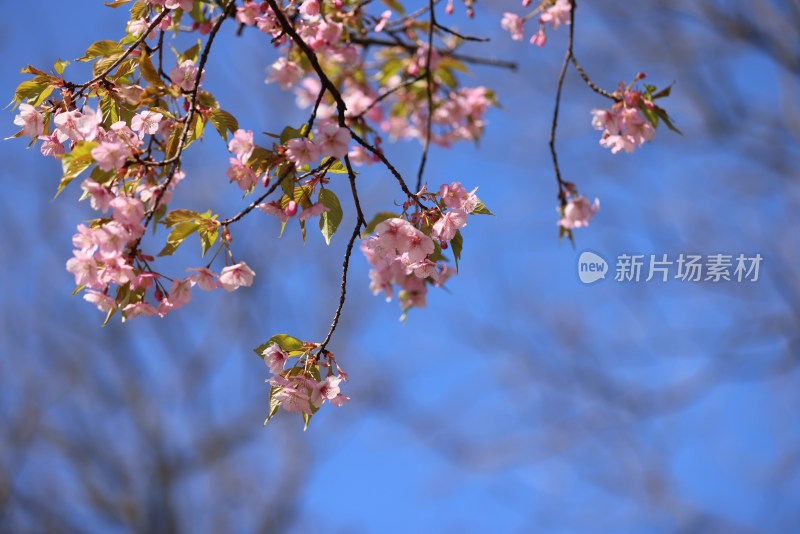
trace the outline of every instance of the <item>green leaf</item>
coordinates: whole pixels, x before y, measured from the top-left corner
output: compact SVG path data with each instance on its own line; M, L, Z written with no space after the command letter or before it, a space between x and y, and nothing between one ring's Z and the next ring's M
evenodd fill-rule
M161 256L172 255L187 237L198 230L200 228L200 224L195 222L187 221L179 224L172 229L167 239L166 245L158 255Z
M298 138L305 137L301 131L294 128L290 126L286 126L283 130L280 136L280 140L281 144L285 144L289 140L294 138Z
M394 11L395 11L401 15L405 15L405 10L403 5L397 0L380 0L387 6Z
M60 75L63 75L66 66L70 64L70 62L68 61L62 61L59 57L59 60L55 63L54 68L56 72Z
M476 207L469 213L474 215L481 214L486 214L494 216L494 215L485 205L480 199L478 199Z
M151 85L155 87L162 87L164 84L162 79L152 62L150 58L147 54L143 54L139 59L139 67L142 77Z
M95 162L91 155L91 150L99 143L93 142L79 141L75 146L72 152L66 154L62 157L62 161L63 176L59 185L55 196L57 197L69 183Z
M109 7L116 8L120 6L124 5L132 1L133 0L114 0L110 1L104 2L104 5Z
M76 60L86 62L98 57L108 57L113 55L122 53L123 51L119 44L115 41L109 40L102 40L94 43L88 48L83 56Z
M195 123L193 133L193 139L202 139L203 133L204 131L205 121L202 114L195 114Z
M15 92L16 101L20 103L27 103L36 107L48 97L52 93L53 89L51 82L51 78L42 76L38 76L32 80L22 82L17 88Z
M273 343L278 344L281 348L283 350L290 353L295 352L294 356L303 352L303 342L298 339L286 334L278 334L273 336L266 342L253 349L256 354L263 359L262 353Z
M201 227L199 231L200 241L201 239L202 255L203 257L214 244L219 234L219 228L214 228L213 230L209 230L205 227Z
M327 189L320 189L318 198L321 203L330 210L325 212L320 215L319 227L328 245L332 236L336 231L343 218L343 214L339 200L331 190Z
M198 38L198 41L195 45L188 49L184 52L178 58L178 64L183 63L186 59L190 60L194 63L197 63L199 55L201 48L201 42Z
M181 222L193 221L202 217L199 213L191 210L181 209L175 209L170 212L164 220L164 224L168 227L172 227Z
M361 237L366 237L374 231L376 226L387 219L396 218L401 217L397 214L392 212L378 212L368 224L365 230L362 232Z
M332 157L328 157L323 160L320 167L324 167L326 163L330 160L334 160L334 162L327 168L327 172L339 174L348 174L347 168L341 161L337 159Z
M428 259L433 262L448 261L446 257L443 253L438 241L434 241L434 252L428 256Z
M131 8L131 19L132 21L143 17L148 7L144 0L137 0Z
M227 142L227 132L235 133L239 128L238 121L233 115L226 111L221 109L216 109L208 115L208 118L223 140Z
M674 125L671 121L669 117L664 109L657 106L655 106L653 111L654 111L656 115L662 119L669 129L681 135L683 135L681 131L676 127Z
M461 234L460 230L458 230L455 236L450 242L450 246L455 260L456 268L456 272L458 272L458 262L461 257L461 253L463 246L463 238Z
M274 416L278 411L280 407L280 402L275 398L275 394L279 392L282 388L274 386L270 387L269 404L269 408L266 420L264 422L265 426Z
M118 113L116 103L111 97L107 96L100 99L100 107L102 112L103 124L110 125L116 123L118 120Z
M670 96L671 92L671 89L674 84L674 82L668 86L652 96L652 99L655 99L662 98Z

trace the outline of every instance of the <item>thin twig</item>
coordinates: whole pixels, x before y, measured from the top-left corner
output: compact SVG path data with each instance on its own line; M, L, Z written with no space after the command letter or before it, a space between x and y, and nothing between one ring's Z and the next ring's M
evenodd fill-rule
M358 219L347 246L343 263L341 289L339 301L335 314L328 333L325 339L320 346L318 354L322 354L330 340L337 326L346 298L347 275L349 270L349 263L351 256L354 243L360 233L362 221Z
M514 62L490 58L485 58L468 55L455 52L451 49L441 48L437 48L435 51L441 55L447 55L462 62L504 68L515 71L519 66ZM352 37L350 39L351 43L367 46L373 45L390 47L395 46L405 49L411 52L416 51L418 47L410 43L404 42L399 40L395 41L385 39Z
M162 9L162 12L152 21L148 27L125 51L120 57L101 73L85 83L77 86L81 90L86 88L95 83L102 80L122 63L146 38L149 34L161 21L169 11L168 9Z
M558 197L562 204L566 203L567 190L566 186L566 182L562 179L557 157L555 145L555 138L558 121L561 95L565 76L572 55L574 24L574 12L576 8L576 0L571 0L572 6L570 13L569 36L567 50L562 66L558 80L553 116L549 141L549 145L559 189Z
M433 49L433 36L436 25L435 13L433 0L429 0L429 10L430 16L428 34L428 48L426 52L426 64L425 68L427 109L425 137L421 159L417 177L416 191L420 191L422 186L422 180L427 159L431 138L433 107L433 74L431 70L432 55Z
M578 62L573 52L570 58L573 64L579 73L581 77L590 88L599 94L618 102L619 98L598 87L587 75L582 67Z
M426 77L426 73L423 73L412 79L407 80L391 88L379 96L374 100L360 113L352 118L355 120L359 120L370 111L373 107L398 90L411 85L421 80Z
M442 25L438 23L433 23L435 27L458 38L466 41L481 42L488 42L491 40L488 38L480 38L472 36L467 36L459 33L451 29Z

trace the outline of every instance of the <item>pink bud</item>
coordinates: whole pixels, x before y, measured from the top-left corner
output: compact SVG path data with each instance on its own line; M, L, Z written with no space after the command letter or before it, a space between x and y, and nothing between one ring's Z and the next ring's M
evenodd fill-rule
M190 108L189 101L184 99L183 106L184 111L188 112Z
M295 201L291 200L287 205L284 211L285 215L289 217L293 217L297 212L297 204Z
M212 24L209 22L205 22L200 25L199 32L202 35L206 35L210 33L212 29Z

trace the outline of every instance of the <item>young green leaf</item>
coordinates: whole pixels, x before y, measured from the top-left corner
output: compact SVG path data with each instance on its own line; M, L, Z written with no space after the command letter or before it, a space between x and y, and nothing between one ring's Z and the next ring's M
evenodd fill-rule
M332 236L336 231L343 218L343 213L338 199L334 193L328 189L321 189L318 197L320 202L330 210L325 212L320 215L319 227L328 245Z

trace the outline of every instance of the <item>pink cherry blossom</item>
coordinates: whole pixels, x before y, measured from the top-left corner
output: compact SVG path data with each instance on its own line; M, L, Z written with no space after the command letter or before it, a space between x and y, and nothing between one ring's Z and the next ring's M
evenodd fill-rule
M123 312L124 312L127 319L132 319L140 315L151 316L156 314L157 310L150 304L146 302L138 302L136 303L129 304L123 308Z
M374 29L375 32L378 33L382 32L391 17L392 13L391 10L385 10L381 15Z
M236 158L230 158L230 163L231 165L226 173L230 183L235 181L242 190L248 191L257 184L258 179L254 171L248 167L242 164L240 160Z
M106 187L90 178L88 178L82 182L81 189L90 196L90 203L92 208L105 213L109 208L110 203L115 197L113 193Z
M96 160L101 170L108 171L115 169L119 169L123 167L130 153L128 147L118 142L103 142L92 148L91 152L92 158Z
M448 242L455 237L458 230L466 225L467 213L461 209L451 209L440 219L432 226L431 237L441 241Z
M331 400L340 394L339 384L342 380L340 377L331 375L321 382L310 381L311 398L311 402L315 407L319 407L327 400Z
M177 278L173 280L170 290L169 301L174 310L181 307L190 302L191 298L191 288L195 283L192 278L187 278L183 280Z
M260 11L259 4L253 1L247 1L244 5L237 7L237 12L235 18L237 22L248 26L252 26L256 24L256 20L260 15Z
M59 132L59 141L63 142L67 140L78 141L83 140L83 136L78 130L77 125L77 121L82 115L80 111L76 110L58 113L53 120L57 127L57 131Z
M182 62L179 66L175 67L170 70L170 78L173 83L185 91L192 91L197 80L199 70L191 60L187 59ZM202 81L204 77L205 71L200 74L200 81Z
M83 297L86 301L96 305L99 310L106 313L117 307L114 299L107 295L98 291L92 290L88 290L84 293Z
M564 210L564 217L557 223L562 227L568 229L583 227L587 226L590 219L596 214L599 209L599 200L596 198L593 204L584 196L577 196L579 197L569 199Z
M58 130L55 130L50 136L39 136L39 140L43 141L41 148L41 153L45 156L51 156L60 155L65 153L65 149L62 143L59 139Z
M246 163L251 156L255 148L252 131L239 129L234 134L233 139L228 143L228 148L242 163Z
M193 9L194 0L165 0L164 6L169 9L174 9L181 8L188 13Z
M322 155L343 158L348 152L348 145L351 139L351 135L348 129L340 126L332 121L320 121L316 138L316 143L320 148Z
M321 155L320 148L308 138L297 138L289 140L286 144L286 157L299 168L305 165L309 165L319 160Z
M23 103L19 105L20 113L14 117L14 124L23 127L23 134L27 136L35 138L43 134L44 130L43 115L33 106L29 104Z
M570 20L571 4L570 0L557 0L555 4L546 9L544 13L539 18L540 23L544 24L549 22L553 29L557 29L563 24L570 24Z
M129 197L117 197L108 204L113 210L112 218L129 228L130 231L141 226L141 221L145 213L145 208L140 199Z
M523 20L517 15L506 11L501 22L501 27L505 30L510 32L512 40L522 40L524 36Z
M200 289L208 291L214 290L216 287L216 282L215 278L217 275L207 268L203 267L199 268L187 268L187 272L195 272L190 277L197 285Z
M303 77L303 71L301 67L295 63L286 59L285 57L281 57L270 66L271 71L268 77L266 78L265 83L278 82L281 89L286 90L290 89L295 85L299 83Z
M66 264L67 270L75 275L75 284L79 286L86 286L94 288L103 287L98 278L97 263L93 256L81 250L74 250L74 257L69 259Z
M547 38L543 27L540 27L540 30L531 37L530 43L535 45L539 47L544 47L547 41Z
M307 20L311 19L315 17L319 14L320 10L320 6L318 0L304 0L300 6L299 11L303 17Z
M218 282L221 287L227 291L231 292L242 286L248 287L252 285L255 274L243 261L234 265L228 266L222 269L220 273Z
M162 113L153 112L147 110L135 115L131 120L131 129L139 134L139 139L143 139L144 135L152 135L157 133L160 128L160 124L159 124L163 117Z
M150 22L146 19L142 18L138 18L129 22L127 30L131 35L135 36L139 36L145 32L149 28ZM156 38L158 34L154 29L148 34L147 39L151 39Z
M270 372L277 375L282 372L289 357L288 353L282 350L278 344L274 342L266 348L262 353L265 363L269 366Z
M270 202L266 203L263 203L257 206L259 209L265 213L273 215L277 217L284 223L288 221L289 217L281 207L274 202Z
M606 131L600 141L600 145L607 148L610 148L613 154L619 153L623 150L627 153L632 153L636 145L631 137L627 135L608 135Z
M317 202L306 208L302 211L298 217L298 220L303 221L307 220L310 216L318 216L325 212L331 211L329 207L324 206L321 202Z

